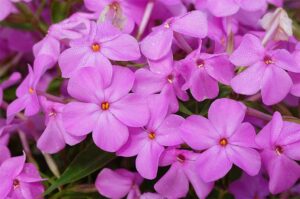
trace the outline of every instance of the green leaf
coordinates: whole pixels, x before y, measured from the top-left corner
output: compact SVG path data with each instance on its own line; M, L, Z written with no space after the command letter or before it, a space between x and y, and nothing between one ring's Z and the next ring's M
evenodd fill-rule
M67 2L61 1L53 1L51 5L51 15L52 21L53 23L57 23L61 21L67 17L69 9L69 6Z
M184 104L180 102L179 105L179 111L187 115L191 115L194 113L192 112L188 109L188 108L184 106Z
M81 179L102 168L111 161L117 157L114 154L105 152L101 150L92 143L87 146L84 150L79 153L64 172L59 179L58 179L48 188L44 194L45 195L49 194L57 188L63 185L77 181Z

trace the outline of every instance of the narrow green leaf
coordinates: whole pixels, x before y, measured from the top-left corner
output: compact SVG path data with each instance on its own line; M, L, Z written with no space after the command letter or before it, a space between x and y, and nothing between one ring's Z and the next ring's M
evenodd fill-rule
M50 193L60 186L77 181L81 179L102 168L116 157L114 154L105 152L101 150L92 143L87 146L84 150L79 153L64 172L59 179L58 179L48 188L44 194L45 195L49 194Z
M179 111L187 115L192 115L193 114L188 108L183 105L184 104L180 102L179 105Z

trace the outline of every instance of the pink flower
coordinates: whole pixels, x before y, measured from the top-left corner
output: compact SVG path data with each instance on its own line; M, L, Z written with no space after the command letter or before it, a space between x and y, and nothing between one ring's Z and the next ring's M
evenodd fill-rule
M200 11L192 11L181 16L168 19L163 25L154 28L152 32L146 37L145 37L141 43L141 50L144 55L149 59L153 60L157 60L167 55L171 48L174 34L180 33L181 34L198 38L202 38L206 37L207 33L207 22L206 15Z
M0 21L1 21L7 17L10 13L14 12L18 11L17 10L14 5L13 2L19 2L23 0L1 0L0 15ZM22 1L28 2L32 1L30 0L24 0Z
M85 137L86 136L74 136L67 133L63 125L62 116L63 109L65 105L63 104L53 102L46 100L46 98L45 97L41 97L41 104L43 108L43 110L45 114L46 128L42 134L39 138L37 142L37 147L44 152L49 153L55 153L59 151L64 148L66 143L70 145L74 145L82 141Z
M250 176L245 173L243 173L242 177L239 179L230 184L229 189L230 192L234 195L236 199L266 199L269 194L268 187L268 181L262 177L261 173L256 176Z
M234 164L242 169L251 176L257 175L260 169L261 164L260 155L254 148L256 147L255 140L255 130L251 124L246 122L242 123L245 117L246 107L242 103L229 99L224 98L215 100L210 107L208 113L208 119L204 118L203 116L193 115L187 118L181 127L182 133L182 137L187 144L196 150L205 150L198 158L197 163L201 171L200 175L204 181L209 182L217 180L225 176Z
M16 94L18 98L11 103L9 105L7 109L7 118L8 122L11 122L15 115L16 114L21 111L25 109L25 114L26 116L30 116L34 115L39 112L40 108L40 106L37 93L36 91L36 87L39 80L40 79L36 77L36 75L30 66L28 66L28 69L29 73L27 76L19 86L17 89Z
M95 185L100 194L106 197L111 198L122 198L126 196L127 194L127 199L134 199L139 198L141 194L140 193L139 187L143 180L143 179L139 174L135 172L131 172L127 170L123 169L112 170L107 168L104 168L98 175L96 180Z
M140 69L135 72L135 81L133 91L140 94L147 95L157 93L162 93L167 99L167 101L170 106L172 112L178 111L179 107L177 97L183 101L188 101L188 94L184 91L181 88L184 83L184 80L177 70L177 63L173 62L172 54L169 54L164 58L160 60L150 62L150 70L145 68Z
M0 194L2 198L24 199L25 198L34 198L41 199L44 191L43 185L41 183L42 179L39 174L38 171L34 165L30 163L25 163L25 155L22 156L14 157L5 160L0 166L0 182L1 180Z
M71 77L74 72L80 68L88 66L92 67L96 67L102 72L105 83L109 83L112 76L112 66L109 59L113 60L122 61L137 60L140 56L139 47L137 41L131 36L127 34L124 34L114 27L108 22L97 24L94 22L89 23L91 26L89 34L80 39L74 40L70 42L70 48L62 52L59 58L59 65L62 71L62 77Z
M137 94L129 93L133 85L134 79L134 74L127 68L117 66L113 66L114 72L110 83L107 87L104 84L102 71L94 67L85 67L78 71L70 80L68 86L68 90L69 94L80 102L72 102L66 105L63 112L63 122L67 132L75 136L84 136L88 134L92 131L93 139L96 145L102 149L107 151L114 152L126 143L129 135L128 131L128 127L139 127L143 126L147 123L149 115L147 106L144 98Z
M164 196L168 198L184 198L187 194L189 190L189 182L191 183L196 193L199 198L205 198L209 194L213 187L213 183L206 183L200 178L198 170L202 168L195 165L196 159L200 155L187 150L181 150L173 148L168 148L163 154L161 160L161 165L164 166L171 165L170 169L165 173L165 175L160 178L154 187L157 192Z
M158 168L159 160L161 155L164 150L164 146L175 146L182 143L182 140L180 136L179 127L182 123L184 119L179 116L174 114L168 115L168 108L166 98L159 95L152 95L149 99L150 118L146 126L142 128L138 128L130 129L130 136L128 141L116 154L127 157L133 156L137 155L136 162L136 167L138 172L145 178L149 179L153 179L156 177Z
M4 143L0 143L0 165L6 160L10 158L10 152L8 148L6 148L8 147L2 144Z
M275 112L272 119L259 133L256 138L256 142L262 150L261 155L263 164L267 171L269 176L269 188L271 193L276 194L284 191L292 187L300 177L300 167L296 161L300 160L300 154L299 150L300 144L300 125L295 123L283 121L279 112Z
M276 104L285 98L289 92L292 86L292 81L286 70L292 72L300 72L300 66L293 57L287 50L283 49L270 50L263 47L260 40L253 35L247 34L244 37L240 45L233 53L230 58L230 61L237 66L247 66L248 68L232 79L231 84L235 92L246 95L251 95L255 94L261 90L262 99L264 104L269 105Z
M197 50L188 55L181 63L180 67L178 67L186 81L182 88L186 90L190 89L192 96L198 101L202 101L206 99L212 99L218 96L219 90L218 82L229 85L232 78L234 74L234 66L230 63L226 54L214 54L200 53L201 46L198 51Z

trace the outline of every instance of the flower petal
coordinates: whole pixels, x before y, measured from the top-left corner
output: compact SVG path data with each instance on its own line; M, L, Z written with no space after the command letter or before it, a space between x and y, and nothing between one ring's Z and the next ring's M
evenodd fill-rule
M201 168L201 172L199 173L202 178L205 182L212 182L217 180L223 177L228 173L232 166L232 163L227 156L226 152L224 148L220 146L215 146L211 148L202 153L196 161L197 167Z
M234 14L238 12L239 8L239 6L236 2L235 0L207 0L207 7L214 16L219 17L229 16Z
M300 65L295 59L287 50L283 49L277 49L272 52L272 58L273 58L275 63L274 64L279 67L285 70L292 72L299 73L300 71Z
M275 104L279 102L285 98L290 91L292 86L292 81L287 72L282 69L275 66L268 66L266 70L263 78L262 85L261 93L262 97L262 100L264 104L269 105Z
M155 190L162 195L168 198L184 198L188 192L189 187L189 183L187 178L183 170L179 165L179 164L174 163L170 168L165 174L154 186Z
M136 168L138 172L139 172L141 176L147 179L154 179L157 175L158 166L160 157L164 149L165 148L154 141L149 141L148 143L144 145L144 146L140 151L136 159Z
M216 144L218 140L220 135L217 132L212 125L209 120L201 116L196 115L192 115L187 118L180 128L181 130L181 136L184 141L195 150L201 150L206 149Z
M255 142L256 134L254 127L249 123L242 123L235 132L229 139L229 142L234 145L245 147L250 147L254 148L257 146Z
M213 125L216 129L221 135L221 136L230 137L241 124L244 119L246 111L246 106L240 102L233 100L225 98L221 99L218 99L213 102L209 109L208 114L208 118Z
M115 152L121 148L127 141L129 136L128 129L128 127L127 127L108 111L104 111L96 122L96 125L92 133L95 144L100 148L106 151L111 152Z

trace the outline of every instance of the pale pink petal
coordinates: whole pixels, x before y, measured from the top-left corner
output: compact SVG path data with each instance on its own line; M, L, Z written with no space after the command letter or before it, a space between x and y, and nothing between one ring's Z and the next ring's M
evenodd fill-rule
M207 7L214 16L220 17L229 16L235 14L239 10L239 6L236 0L207 0Z
M263 10L267 8L267 4L265 0L241 0L240 3L241 8L245 10L253 12L254 11Z

